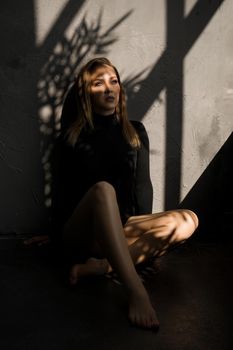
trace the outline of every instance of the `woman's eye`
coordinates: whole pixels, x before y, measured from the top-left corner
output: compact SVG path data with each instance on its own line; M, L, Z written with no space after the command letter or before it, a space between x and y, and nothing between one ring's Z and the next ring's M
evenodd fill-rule
M94 86L100 86L101 84L101 82L99 81L97 82L96 83L95 81Z
M112 80L112 84L118 84L118 80L117 79L113 79L115 80Z

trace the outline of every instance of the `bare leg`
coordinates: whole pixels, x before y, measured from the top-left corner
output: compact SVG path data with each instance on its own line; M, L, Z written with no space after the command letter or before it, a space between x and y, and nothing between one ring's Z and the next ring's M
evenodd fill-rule
M80 243L86 235L86 247L90 249L90 256L92 256L92 249L100 247L100 251L108 260L110 264L117 273L125 286L129 296L129 318L132 323L140 327L153 328L157 328L159 325L155 312L152 306L147 293L136 271L130 255L120 217L114 189L111 185L105 182L100 182L91 188L85 196L66 225L64 231L64 241L72 246L76 243ZM91 234L88 238L86 233Z
M198 219L195 213L189 210L184 209L176 210L153 214L134 217L129 218L124 228L125 233L128 243L130 252L132 259L135 264L143 262L152 257L159 257L166 253L169 248L183 243L191 236L198 226Z
M130 217L124 228L125 235L129 246L129 251L134 264L144 262L153 257L159 257L165 254L169 248L183 244L193 233L198 225L198 219L195 213L194 213L189 210L184 209L182 210L176 210L153 214ZM71 272L71 283L76 284L79 278L88 275L99 275L111 271L111 267L106 259L101 259L89 258L85 264L77 264L72 267Z

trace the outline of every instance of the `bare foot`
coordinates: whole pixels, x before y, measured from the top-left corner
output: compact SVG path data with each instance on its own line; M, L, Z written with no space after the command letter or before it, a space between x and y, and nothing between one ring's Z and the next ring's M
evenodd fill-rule
M106 259L102 259L90 258L83 264L76 264L71 267L69 279L71 285L75 285L78 281L80 278L91 275L101 275L107 273L109 265Z
M142 328L157 330L159 329L159 322L155 311L150 302L148 295L147 295L143 293L142 295L132 295L129 301L129 318L132 324L135 326Z

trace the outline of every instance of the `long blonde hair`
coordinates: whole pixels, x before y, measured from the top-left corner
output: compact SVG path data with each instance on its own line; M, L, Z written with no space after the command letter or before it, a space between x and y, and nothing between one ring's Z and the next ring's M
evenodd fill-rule
M96 58L91 60L83 66L78 75L75 82L76 99L78 114L76 119L68 129L66 134L68 142L70 145L74 146L79 136L81 131L84 127L88 126L92 129L94 129L93 118L93 113L90 95L91 76L98 67L107 66L113 68L116 74L120 87L119 103L116 108L116 114L122 127L122 131L124 136L126 140L132 147L136 148L140 147L140 140L138 135L134 128L128 119L127 111L126 106L126 98L125 94L124 89L121 83L119 74L117 70L108 59L104 57Z

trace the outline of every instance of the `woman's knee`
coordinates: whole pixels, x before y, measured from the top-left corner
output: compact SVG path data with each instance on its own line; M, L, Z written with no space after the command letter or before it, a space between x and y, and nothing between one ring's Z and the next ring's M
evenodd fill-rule
M196 214L189 210L185 210L181 209L182 210L177 210L165 212L164 220L163 224L164 228L167 233L167 237L169 238L170 244L175 244L184 242L188 239L188 237L189 239L196 229L198 225L198 219L196 215Z
M100 181L91 187L91 192L93 196L94 194L95 200L101 201L101 202L106 200L110 198L116 197L116 195L114 187L109 183L105 181Z
M192 211L187 209L183 209L176 212L176 230L174 231L175 239L176 242L182 242L190 238L197 228L198 226L198 218L196 214Z
M198 217L195 212L194 212L190 210L186 209L185 211L191 218L194 224L196 230L198 226L199 225L199 221Z

